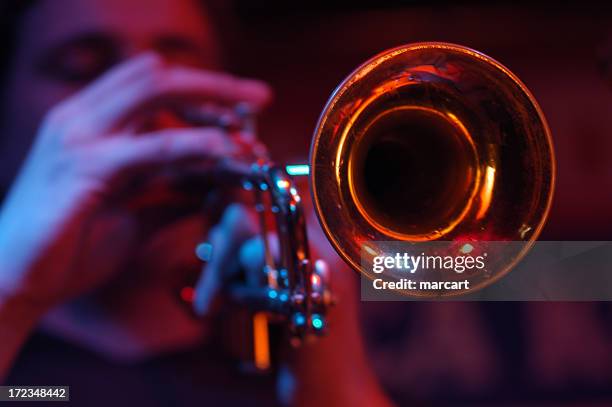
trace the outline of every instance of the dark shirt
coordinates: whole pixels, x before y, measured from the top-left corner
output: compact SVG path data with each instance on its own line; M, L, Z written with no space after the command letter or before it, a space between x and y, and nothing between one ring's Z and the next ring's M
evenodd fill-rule
M241 373L236 366L227 360L218 349L204 346L196 349L161 356L142 362L130 364L115 363L87 350L47 335L36 333L31 337L22 350L7 380L7 385L42 385L70 385L70 405L115 407L120 406L275 406L275 381L273 375L258 375ZM52 405L62 405L56 402Z

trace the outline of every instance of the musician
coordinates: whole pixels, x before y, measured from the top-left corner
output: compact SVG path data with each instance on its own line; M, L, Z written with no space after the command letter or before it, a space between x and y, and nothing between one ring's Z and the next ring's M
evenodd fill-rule
M254 237L258 226L249 208L239 204L229 205L220 216L202 209L202 202L214 194L211 190L183 191L184 177L196 167L203 178L210 177L216 161L242 157L261 147L253 133L230 134L219 126L189 127L158 107L172 105L232 105L246 102L256 113L264 109L271 99L271 90L264 82L223 73L216 21L212 13L196 0L40 0L7 2L14 13L7 15L0 101L0 185L4 196L0 212L0 373L5 383L20 385L71 385L71 399L78 405L140 404L153 406L190 404L265 405L280 403L319 405L384 405L388 403L370 371L357 326L355 276L333 256L320 231L312 229L313 256L327 259L338 303L329 313L330 335L298 349L286 348L275 377L238 375L213 339L219 319L227 318L227 309L220 300L225 281L237 270L260 270L263 260L261 241ZM210 242L216 260L206 265L196 287L193 311L202 318L196 318L176 299L177 284L202 268L193 250L200 241Z

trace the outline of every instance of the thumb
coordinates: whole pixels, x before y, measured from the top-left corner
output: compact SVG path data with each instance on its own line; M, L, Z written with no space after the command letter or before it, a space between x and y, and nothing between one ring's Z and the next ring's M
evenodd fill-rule
M209 235L209 243L213 249L210 260L205 266L202 274L195 288L194 309L200 315L206 315L210 310L211 304L218 295L227 277L239 269L236 255L244 242L255 234L256 228L255 222L244 206L235 203L226 209L219 224L212 229Z
M267 277L265 273L266 259L265 249L267 244L270 253L270 257L269 261L273 262L272 266L274 266L278 257L278 238L276 233L269 232L266 237L267 242L265 244L262 236L257 236L246 241L242 246L239 253L239 262L246 275L246 282L248 286L255 287L265 285Z

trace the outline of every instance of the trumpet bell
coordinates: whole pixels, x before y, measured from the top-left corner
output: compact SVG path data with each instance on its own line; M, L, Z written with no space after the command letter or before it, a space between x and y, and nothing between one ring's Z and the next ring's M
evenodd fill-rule
M512 241L524 242L517 251L499 260L487 276L474 276L471 287L475 290L493 282L511 269L527 251L542 230L552 201L555 176L555 161L550 131L540 107L525 85L503 65L489 57L466 47L444 43L416 43L388 50L367 61L346 78L333 93L320 117L311 147L311 188L316 211L324 231L340 256L356 270L373 279L371 264L361 256L364 243L373 254L383 249L376 244L382 241L426 242L433 241Z

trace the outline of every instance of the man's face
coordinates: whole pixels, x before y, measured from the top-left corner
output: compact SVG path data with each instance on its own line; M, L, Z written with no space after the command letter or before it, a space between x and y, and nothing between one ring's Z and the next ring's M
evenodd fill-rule
M197 0L38 0L28 11L19 29L15 52L9 68L0 116L0 125L2 132L0 139L0 160L2 167L0 174L0 187L5 188L10 184L26 154L42 119L49 109L68 96L89 83L112 66L146 50L154 50L161 54L170 62L190 65L215 70L220 66L217 49L211 25Z
M5 82L7 86L1 95L0 126L2 130L0 137L0 191L9 187L27 154L45 114L64 99L86 86L111 67L145 51L152 50L163 56L168 63L187 65L205 69L217 70L220 65L215 37L207 16L197 0L38 0L27 12L19 29L15 50ZM152 224L146 224L139 246L132 251L132 260L138 263L136 269L149 269L151 264L162 273L170 269L184 269L184 262L193 258L193 248L203 233L200 217L192 214L188 220L177 222L169 214L156 212ZM165 253L159 261L150 252ZM171 254L167 253L168 243L172 246Z

